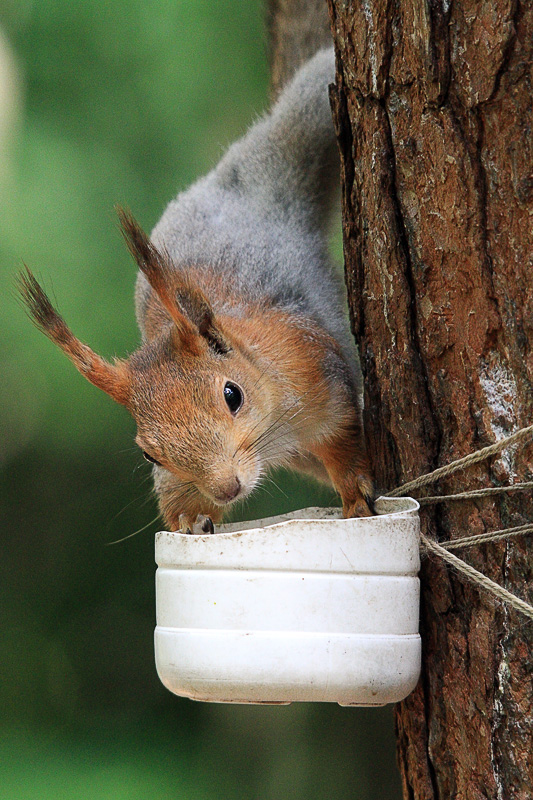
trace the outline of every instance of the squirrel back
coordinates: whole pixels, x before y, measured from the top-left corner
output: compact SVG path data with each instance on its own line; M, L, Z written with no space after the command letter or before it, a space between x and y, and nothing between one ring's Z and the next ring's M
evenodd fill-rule
M230 286L233 293L253 301L270 302L291 312L309 315L327 329L341 345L349 363L353 380L359 383L353 343L346 320L345 303L339 277L333 269L328 251L328 237L332 207L338 199L339 175L338 152L329 103L328 85L335 79L334 49L328 48L319 52L302 68L280 95L271 112L253 126L243 138L231 146L216 168L170 203L152 233L153 244L167 251L176 269L188 270L192 267L200 274L216 273ZM146 303L151 292L148 282L140 271L136 291L137 320L141 331L145 333ZM222 298L210 296L214 311L224 310Z

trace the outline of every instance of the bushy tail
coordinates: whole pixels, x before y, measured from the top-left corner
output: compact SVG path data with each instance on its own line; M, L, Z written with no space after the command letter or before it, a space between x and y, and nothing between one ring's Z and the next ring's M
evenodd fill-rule
M319 52L297 72L294 78L281 93L268 116L252 128L246 136L230 148L216 170L218 180L226 187L241 185L245 193L267 217L272 214L288 217L315 227L324 221L334 189L339 184L338 153L329 100L329 84L334 81L335 63L333 47Z

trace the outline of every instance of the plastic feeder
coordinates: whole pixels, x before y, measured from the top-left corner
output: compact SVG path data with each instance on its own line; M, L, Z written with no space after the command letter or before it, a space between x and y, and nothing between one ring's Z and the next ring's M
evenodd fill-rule
M411 498L380 498L376 504L377 517L341 520L340 510L311 508L278 517L235 525L219 526L215 535L189 535L161 531L156 536L156 585L157 625L155 633L156 666L162 683L173 693L197 700L217 702L285 704L295 701L324 701L356 706L382 705L404 699L416 685L420 673L421 643L418 631L419 607L419 504Z

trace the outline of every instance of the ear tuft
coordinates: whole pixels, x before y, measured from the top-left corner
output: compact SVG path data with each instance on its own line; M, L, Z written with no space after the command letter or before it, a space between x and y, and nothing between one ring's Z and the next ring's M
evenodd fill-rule
M123 405L128 405L130 393L129 373L125 362L118 361L114 365L106 361L75 337L62 318L55 309L50 300L30 270L25 266L25 272L21 272L18 277L19 292L32 320L69 358L84 377L111 396L115 401Z
M54 341L65 338L67 327L63 320L54 308L48 297L29 268L24 264L25 271L21 271L17 277L17 286L22 299L30 316L35 325Z
M161 301L177 328L183 344L193 347L194 338L197 334L193 326L177 305L172 293L172 285L175 278L175 272L172 268L168 254L158 250L134 218L131 213L117 206L117 210L122 232L128 248L138 266Z
M160 295L165 294L169 285L170 270L167 257L157 249L129 211L117 206L116 210L119 218L121 229L129 251L154 290Z
M128 247L139 267L156 293L178 328L178 342L195 351L194 340L199 335L205 339L213 351L222 355L230 353L231 347L216 324L214 313L204 293L180 270L173 269L170 258L166 252L157 249L130 213L121 208L117 207L121 228Z

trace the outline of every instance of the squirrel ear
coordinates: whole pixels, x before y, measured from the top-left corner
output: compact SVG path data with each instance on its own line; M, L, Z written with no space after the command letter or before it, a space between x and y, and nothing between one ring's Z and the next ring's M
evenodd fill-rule
M193 326L178 307L172 295L171 289L173 276L169 258L167 254L158 250L130 213L117 206L116 210L119 217L122 232L128 248L139 268L146 278L174 322L183 341L192 340L196 333Z
M194 284L181 272L172 268L170 258L167 253L158 250L130 213L117 206L117 211L127 246L138 265L174 322L182 345L193 347L193 340L198 334L203 337L214 351L220 354L227 354L232 348L216 324L213 311L207 299L199 287Z
M128 407L130 393L130 376L126 361L117 361L113 364L106 361L75 337L62 318L54 308L46 294L30 270L26 266L26 272L20 273L18 281L21 296L33 321L69 358L84 377L111 396L117 402Z
M205 338L208 344L216 353L224 355L230 352L232 348L217 325L215 319L214 313L206 297L199 288L188 283L184 282L176 291L176 300L187 317L196 327L200 335Z

